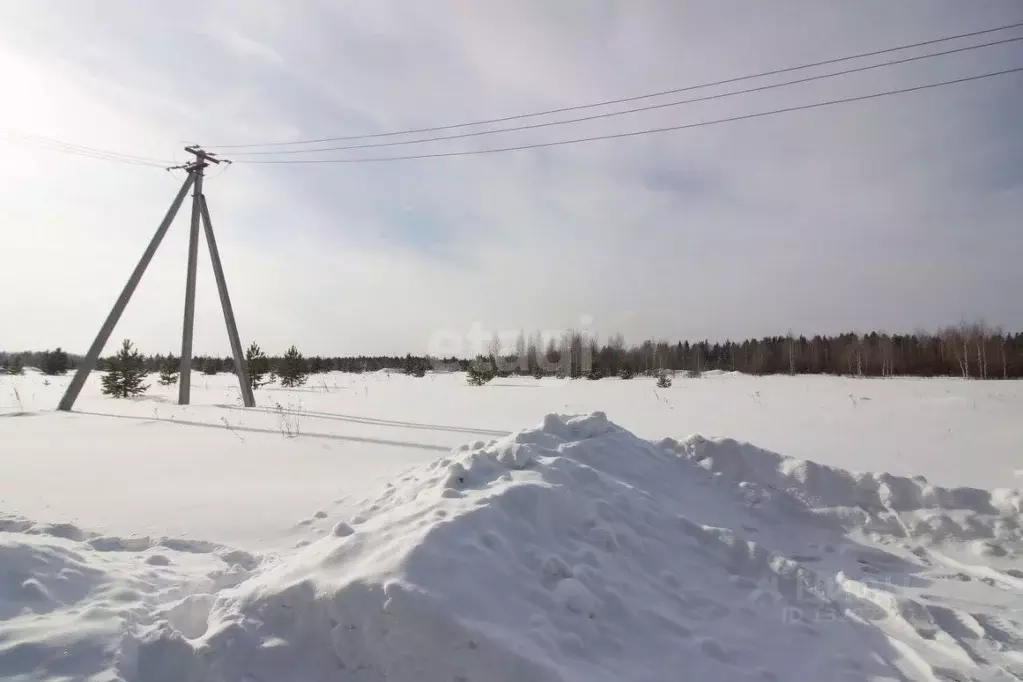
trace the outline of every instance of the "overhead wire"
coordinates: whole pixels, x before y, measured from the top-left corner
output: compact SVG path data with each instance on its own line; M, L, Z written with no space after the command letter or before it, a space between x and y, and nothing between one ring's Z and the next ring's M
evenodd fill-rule
M388 162L421 159L489 154L567 145L600 140L618 139L715 125L778 115L788 113L874 99L976 81L1023 71L1022 66L972 76L904 88L801 105L687 124L600 135L487 149L455 151L401 156L328 159L282 159L252 160L240 159L235 163L256 164L295 164Z
M511 127L461 133L416 139L309 149L261 151L232 151L233 156L252 156L309 154L360 149L411 145L512 132L565 125L690 104L764 91L861 72L959 53L967 51L1015 42L1023 41L1023 36L1011 38L894 60L786 81L740 90L669 102L655 104L563 120L535 123Z
M775 89L828 78L1019 41L1023 36L915 56L777 83L701 97L643 106L563 120L536 123L499 129L469 132L418 139L311 149L260 151L235 151L232 155L275 155L312 154L336 151L418 144L570 124ZM239 158L238 163L267 164L316 163L354 163L392 161L497 153L651 134L743 120L870 99L960 83L1017 72L1021 67L964 78L864 95L682 125L486 149L444 152L387 157L280 159L252 160ZM789 72L1020 27L1023 22L868 52L653 93L479 121L357 136L322 138L315 140L238 145L219 145L219 149L238 149L258 146L267 147L386 137L452 129L501 122L641 100L660 96ZM55 152L127 164L165 168L173 162L71 143L38 135L0 130L0 136L37 145Z
M208 145L212 149L236 149L298 145L377 138L447 130L465 127L491 124L630 102L728 84L869 57L915 48L1022 27L1023 21L1006 25L903 45L860 53L709 82L638 95L507 116L459 123L358 135L325 137L315 139L253 143Z
M52 138L26 133L10 131L0 131L0 136L19 142L37 145L49 150L83 157L116 162L132 165L140 165L164 168L169 162L158 159L127 154L119 152L65 142Z

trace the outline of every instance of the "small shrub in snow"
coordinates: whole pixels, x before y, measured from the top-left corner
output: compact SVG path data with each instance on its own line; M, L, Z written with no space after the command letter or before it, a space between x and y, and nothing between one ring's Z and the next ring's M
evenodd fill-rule
M102 379L102 393L117 398L130 397L143 394L149 387L143 384L146 375L143 356L133 346L130 340L125 339L119 352L109 362L109 369Z
M301 403L296 406L289 403L287 407L282 406L279 402L274 402L274 412L277 418L278 428L282 435L288 438L294 438L300 436L301 418Z
M474 386L481 386L489 382L495 377L496 371L491 357L487 355L480 355L471 363L467 371L467 383Z
M533 378L538 379L538 380L544 378L545 374L544 370L538 365L533 368L532 373Z
M628 365L626 364L621 367L618 374L619 378L626 380L632 379L635 375L635 371Z
M662 371L658 373L657 382L657 387L662 388L669 388L672 384L672 377L666 371Z
M280 378L281 386L288 388L297 387L306 383L308 373L305 360L301 353L297 349L293 344L284 355L278 368L278 373Z
M586 378L590 380L598 380L603 378L604 374L603 370L595 366L590 369L591 370L587 373Z
M159 371L159 377L158 381L161 386L169 386L177 383L179 378L179 360L172 355L169 355L162 364Z
M702 372L697 369L690 369L686 371L686 377L691 379L698 378L702 378Z

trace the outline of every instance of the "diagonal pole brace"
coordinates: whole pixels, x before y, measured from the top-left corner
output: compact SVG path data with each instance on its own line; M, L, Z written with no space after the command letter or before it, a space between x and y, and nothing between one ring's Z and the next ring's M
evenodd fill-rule
M102 351L148 266L167 232L187 194L198 176L190 171L182 186L144 253L106 319L93 343L68 386L57 408L65 412L71 410L90 373L94 369Z
M236 322L218 249L215 238L206 200L204 195L200 195L200 203L201 215L219 294L232 352L234 359L235 371L239 381L241 393L245 407L254 407L255 403L246 362L237 328Z

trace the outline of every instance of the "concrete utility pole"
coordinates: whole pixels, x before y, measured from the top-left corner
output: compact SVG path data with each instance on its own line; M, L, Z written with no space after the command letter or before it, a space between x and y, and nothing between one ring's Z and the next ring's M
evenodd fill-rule
M146 250L133 272L59 403L58 410L70 411L137 286L180 208L189 189L193 190L185 303L183 323L179 386L179 405L190 404L190 381L199 231L199 223L203 223L214 271L244 405L253 408L255 403L239 336L205 198L202 192L204 169L210 165L228 161L221 159L197 146L191 146L184 149L196 157L194 161L179 167L188 171L188 175Z
M205 162L205 155L197 154L197 161L189 172L195 175L191 216L183 319L179 377L179 405L187 405L190 401L190 381L193 335L198 246L201 201Z

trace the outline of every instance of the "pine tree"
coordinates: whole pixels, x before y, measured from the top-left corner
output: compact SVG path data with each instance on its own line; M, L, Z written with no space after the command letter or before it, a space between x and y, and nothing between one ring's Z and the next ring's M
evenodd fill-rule
M672 384L672 378L667 371L662 369L658 373L657 383L657 387L662 388L669 388Z
M159 374L159 384L163 386L169 386L177 383L179 378L179 361L173 355L169 355L163 362L160 367Z
M216 375L220 370L220 362L218 359L211 357L204 357L200 359L199 368L202 373L209 376Z
M408 353L402 364L403 374L419 378L425 377L426 371L426 363L418 358L414 357Z
M308 373L305 360L301 354L293 344L288 350L282 359L278 371L281 381L281 385L288 388L300 386L306 382Z
M270 381L264 380L264 376L270 371L269 360L259 346L254 342L246 349L246 362L251 388L255 390L271 382L273 378Z
M46 351L43 355L40 369L44 374L52 376L65 374L68 371L70 363L67 355L59 346L53 351Z
M10 375L15 376L24 375L24 365L22 357L19 355L14 355L9 358L4 360L4 372Z
M481 386L493 379L496 374L496 370L494 364L492 356L486 355L479 355L474 362L469 365L467 372L467 383L474 386Z
M102 379L102 390L103 394L119 398L136 396L146 391L149 387L143 384L145 377L144 360L138 350L133 348L131 341L126 339L117 355L110 360L110 369Z

